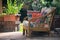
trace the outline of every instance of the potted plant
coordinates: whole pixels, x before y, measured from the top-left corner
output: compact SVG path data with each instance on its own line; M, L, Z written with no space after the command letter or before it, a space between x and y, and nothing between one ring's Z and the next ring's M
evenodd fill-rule
M4 15L4 21L15 21L16 19L15 15L18 14L19 10L19 7L21 9L23 5L23 3L21 3L18 7L17 4L17 0L14 0L14 3L12 3L12 0L7 0L7 6L6 15Z

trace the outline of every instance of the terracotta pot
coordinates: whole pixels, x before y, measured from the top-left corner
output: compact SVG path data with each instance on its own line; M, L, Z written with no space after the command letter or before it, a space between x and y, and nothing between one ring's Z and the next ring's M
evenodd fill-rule
M5 15L4 17L4 21L16 21L15 15Z

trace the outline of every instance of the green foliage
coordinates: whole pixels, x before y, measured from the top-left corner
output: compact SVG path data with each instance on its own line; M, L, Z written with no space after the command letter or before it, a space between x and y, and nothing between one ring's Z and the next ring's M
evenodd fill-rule
M18 13L20 9L21 10L22 7L24 3L24 2L18 5Z
M0 17L4 17L2 16L6 15L6 13L2 13L1 12Z
M20 11L18 10L21 9L24 3L19 3L21 4L17 5L17 0L14 0L14 3L12 3L12 0L7 0L7 9L6 14L10 15L11 14L16 14Z
M56 7L56 15L60 15L60 0L53 0L52 4L53 4L54 7Z
M42 4L42 5L46 5L47 2L44 0L40 0Z

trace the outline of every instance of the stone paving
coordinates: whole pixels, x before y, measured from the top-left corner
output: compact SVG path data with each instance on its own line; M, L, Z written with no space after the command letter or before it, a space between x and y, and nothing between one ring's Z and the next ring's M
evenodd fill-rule
M25 36L22 35L22 32L8 32L6 33L0 33L0 40L60 40L60 37L56 36L51 37L47 36L33 36L29 38Z

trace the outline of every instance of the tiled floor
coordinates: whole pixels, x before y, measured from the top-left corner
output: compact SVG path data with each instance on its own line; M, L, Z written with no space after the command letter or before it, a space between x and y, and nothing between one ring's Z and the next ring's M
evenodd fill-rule
M7 33L0 33L0 40L60 40L60 37L56 36L54 37L42 36L34 36L29 38L25 36L22 35L22 32L9 32Z

